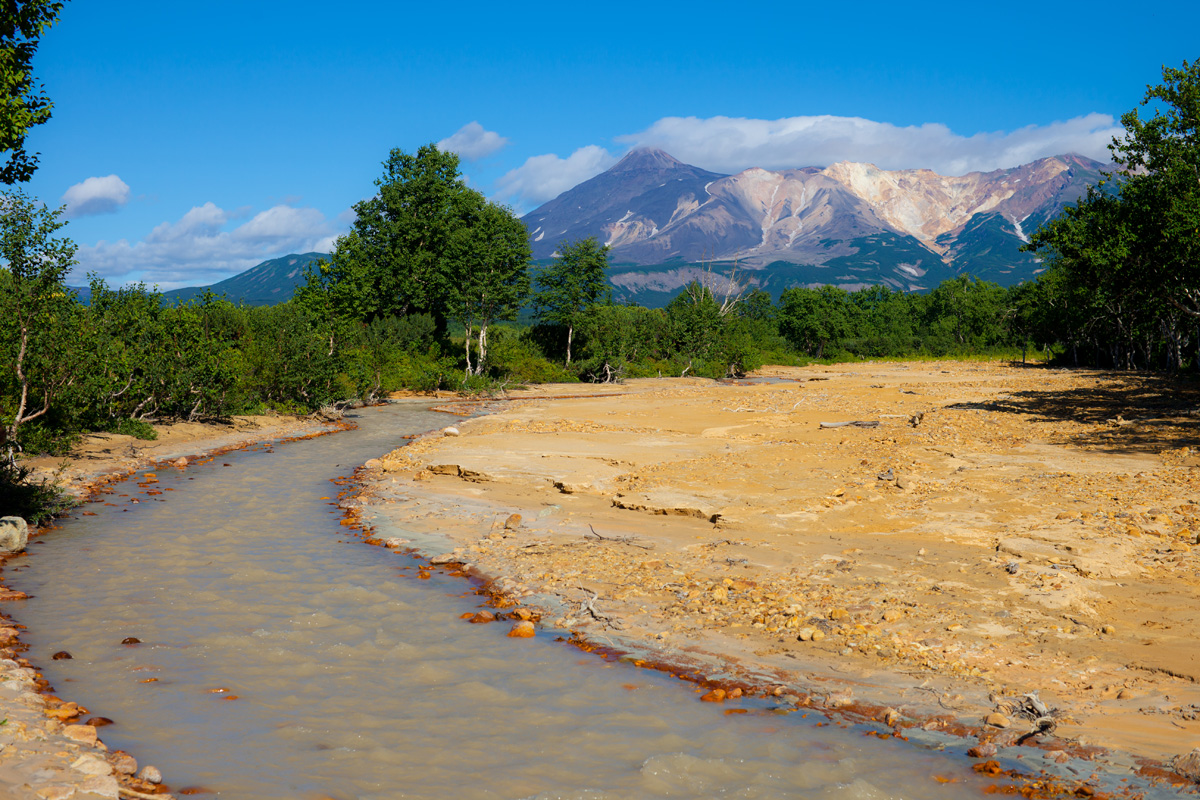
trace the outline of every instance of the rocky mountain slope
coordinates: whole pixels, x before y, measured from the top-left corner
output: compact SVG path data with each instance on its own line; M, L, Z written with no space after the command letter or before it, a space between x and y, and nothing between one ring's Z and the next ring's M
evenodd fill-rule
M1036 262L1018 249L1031 231L1083 194L1087 185L1099 181L1104 164L1076 155L1050 157L1015 168L945 177L925 169L891 171L853 162L779 171L751 168L734 175L719 175L682 163L660 150L638 148L606 172L579 185L526 215L536 258L550 258L561 242L592 235L612 247L613 283L633 295L674 289L701 273L705 262L737 262L751 282L779 291L787 285L832 284L852 288L880 282L906 291L927 288L962 271L1003 283L1013 283L1035 274Z

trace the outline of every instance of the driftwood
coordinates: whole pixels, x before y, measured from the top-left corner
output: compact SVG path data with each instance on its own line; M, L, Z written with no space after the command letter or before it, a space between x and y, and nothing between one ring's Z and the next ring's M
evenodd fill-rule
M880 426L880 421L859 420L857 421L833 422L819 422L820 428L838 428L850 426L864 428L874 428Z
M625 544L647 550L653 550L656 546L652 543L646 544L638 542L634 536L604 536L595 531L594 527L589 524L591 535L597 541ZM584 534L584 539L590 539L589 534Z

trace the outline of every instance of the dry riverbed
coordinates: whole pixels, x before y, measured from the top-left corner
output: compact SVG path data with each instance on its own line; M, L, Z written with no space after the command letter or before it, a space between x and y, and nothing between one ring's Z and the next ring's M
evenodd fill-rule
M1200 605L1200 461L1196 385L1162 378L974 363L872 363L761 371L769 383L722 385L695 379L638 380L621 387L545 387L517 394L501 412L457 422L452 432L424 437L367 465L360 496L347 503L396 548L416 547L443 564L462 564L495 580L490 589L592 646L612 646L701 679L707 700L720 700L718 688L762 691L848 718L877 720L910 737L956 732L982 758L1028 753L1027 764L1094 762L1108 770L1200 777L1200 766L1183 757L1200 744L1200 645L1195 636Z
M0 797L16 800L47 800L154 797L158 800L171 797L157 768L138 765L134 756L109 749L103 744L103 726L108 722L65 698L58 697L34 666L22 657L19 620L22 595L0 584L0 721ZM26 460L41 478L56 480L69 494L86 499L94 488L142 469L185 468L186 462L258 443L318 435L330 430L330 425L307 419L259 416L233 418L228 424L186 423L156 426L157 440L140 440L116 434L94 434L84 437L67 458L42 458ZM29 557L23 553L0 559L0 564ZM30 530L30 539L40 534Z

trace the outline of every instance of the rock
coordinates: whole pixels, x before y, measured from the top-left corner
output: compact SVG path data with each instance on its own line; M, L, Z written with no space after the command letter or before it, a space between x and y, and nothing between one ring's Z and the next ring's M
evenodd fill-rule
M514 530L520 527L522 520L522 515L514 513L508 517L504 524L505 530Z
M383 464L382 460L377 459L368 459L364 464L364 468L369 470L382 468Z
M152 784L160 784L163 780L161 772L155 767L151 765L146 765L137 775L138 778Z
M912 476L900 474L896 476L895 485L900 489L906 491L910 491L915 488L915 482Z
M131 645L140 644L141 640L136 637L128 637L123 639L121 643L123 645Z
M509 613L509 618L524 621L531 621L533 618L533 612L526 608L518 608Z
M63 730L63 735L72 741L83 744L94 745L97 741L97 737L96 728L89 725L78 724L65 726Z
M895 727L900 720L901 716L898 711L893 708L889 708L884 711L883 720L886 725L890 727Z
M1106 635L1112 635L1116 633L1116 629L1113 625L1109 624L1105 624L1100 628L1100 632Z
M715 703L724 702L727 696L725 690L718 688L712 690L700 697L701 701L706 702L713 702Z
M1176 773L1196 783L1200 783L1200 747L1185 755L1176 756L1172 763L1172 767Z
M0 554L18 553L25 549L28 539L28 525L24 519L16 516L5 516L0 519Z
M1133 699L1139 696L1138 693L1128 688L1122 688L1115 697L1120 700L1124 700Z
M77 759L71 764L71 768L86 775L111 775L113 772L113 767L103 759L91 754L84 754Z
M822 641L825 637L825 633L819 628L812 626L807 626L798 630L797 641Z
M58 651L51 656L52 660L69 660L74 658L69 652L65 651Z
M984 721L988 725L1002 729L1007 728L1011 725L1011 721L1004 714L997 712L993 712L986 717Z
M96 776L86 779L79 787L81 792L89 792L104 798L110 798L113 800L119 800L119 785L115 777L109 776Z
M828 615L830 620L839 620L849 618L849 612L842 608L836 608L831 610Z
M885 622L894 622L900 620L904 615L903 610L892 608L884 611L881 619Z
M983 742L969 749L967 755L973 758L989 758L995 755L997 751L997 747L992 742Z
M456 437L461 435L459 429L456 427L451 426L443 429L442 432L444 436L452 436Z
M451 553L446 553L431 557L428 562L432 565L442 565L461 561L461 556Z
M535 636L535 627L533 622L529 621L519 621L512 627L507 636L513 638L530 638Z
M473 624L480 624L493 622L495 619L494 613L484 610L473 614L468 621Z
M52 784L41 787L37 791L37 797L43 800L66 800L72 797L76 794L76 787L70 785Z
M182 457L170 463L172 467L181 468L187 467L189 463L187 457Z
M117 773L127 775L133 775L137 770L137 763L134 757L122 751L114 751L111 756L113 767Z
M390 537L384 540L384 545L389 548L398 548L410 543L410 541L401 537Z

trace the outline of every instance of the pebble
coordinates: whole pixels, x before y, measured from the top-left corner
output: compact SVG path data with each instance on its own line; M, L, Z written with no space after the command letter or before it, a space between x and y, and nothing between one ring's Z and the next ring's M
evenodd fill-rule
M460 432L458 428L451 426L442 430L443 436L460 436Z
M884 622L894 622L904 617L904 613L899 609L893 609L886 609L881 617Z
M533 623L529 621L520 621L513 625L507 636L514 638L529 638L535 636L535 627Z
M172 461L172 466L179 468L187 467L189 463L187 457L181 457L173 462Z
M505 522L504 527L507 530L514 530L519 528L522 522L522 516L515 513L510 515Z
M132 775L136 773L137 769L137 763L134 757L121 751L115 751L112 755L112 763L116 772L125 775Z
M808 626L798 630L797 640L802 642L809 641L819 641L825 638L825 633L816 627Z
M1011 721L1004 714L997 712L993 712L986 717L984 721L988 725L1002 729L1007 728L1011 725Z
M842 608L835 608L829 612L829 620L839 620L849 618L849 612Z
M996 746L989 742L984 742L973 747L968 750L967 755L973 758L989 758L995 755L997 751Z
M161 772L157 768L152 765L145 765L137 775L138 778L152 784L160 784L163 780Z
M718 703L724 701L727 697L725 690L716 688L701 696L701 701Z
M1116 628L1110 624L1105 624L1100 629L1101 633L1108 635L1112 635L1116 633Z
M890 727L895 727L902 717L894 708L889 708L885 710L883 719L885 724Z

